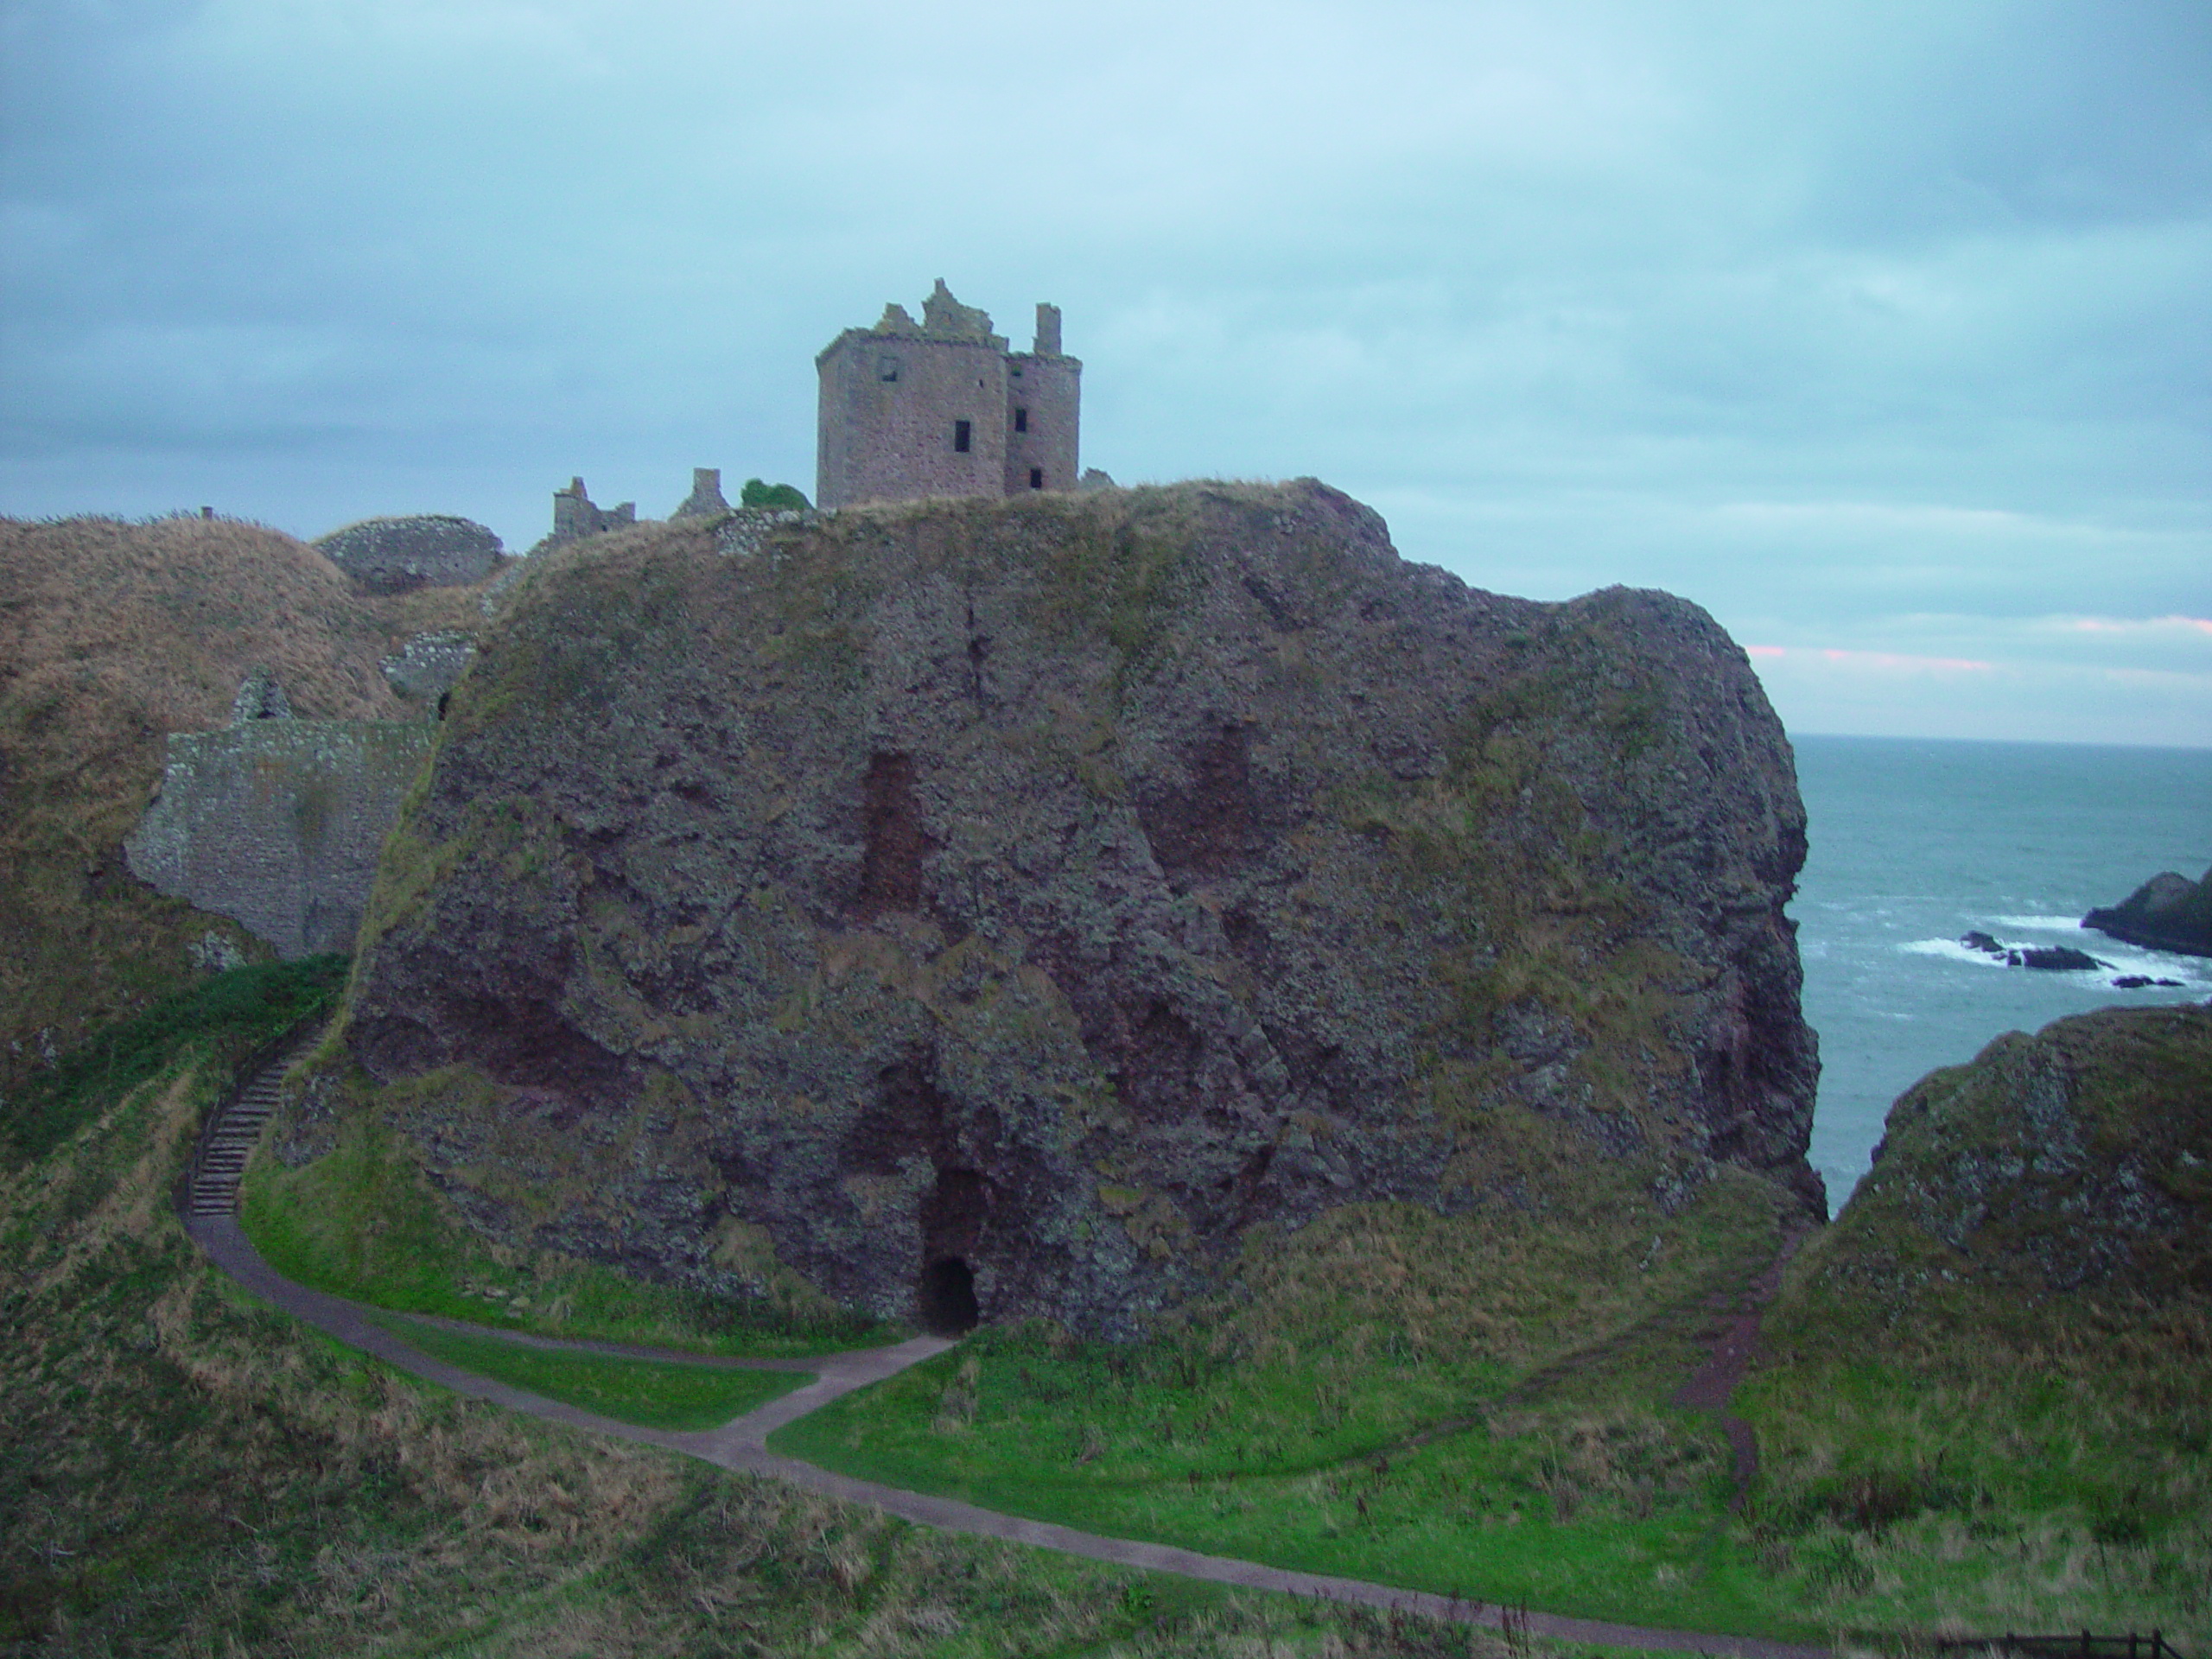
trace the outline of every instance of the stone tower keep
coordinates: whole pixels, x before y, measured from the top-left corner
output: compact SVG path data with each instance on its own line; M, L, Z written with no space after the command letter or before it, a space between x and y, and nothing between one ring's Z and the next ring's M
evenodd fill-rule
M918 326L900 304L890 303L874 328L846 330L818 355L819 393L817 502L822 507L932 496L1011 495L1031 490L1067 490L1077 485L1081 362L1061 353L1061 317L1057 306L1039 304L1034 349L1012 353L984 311L960 304L939 278Z

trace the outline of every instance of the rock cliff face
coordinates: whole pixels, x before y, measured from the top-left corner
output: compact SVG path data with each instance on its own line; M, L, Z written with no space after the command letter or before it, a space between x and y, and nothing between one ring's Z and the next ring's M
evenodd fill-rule
M1633 1169L1656 1208L1671 1214L1721 1160L1763 1172L1821 1206L1805 1152L1817 1065L1785 903L1805 845L1789 750L1742 652L1694 605L1618 588L1558 606L1497 598L1396 556L1375 513L1311 481L848 509L729 542L688 524L649 526L563 550L524 581L455 696L429 787L389 845L358 971L348 1042L441 1188L487 1231L714 1287L763 1246L842 1300L880 1314L944 1321L1043 1313L1111 1335L1215 1280L1248 1229L1357 1203L1543 1207L1509 1149L1541 1139Z

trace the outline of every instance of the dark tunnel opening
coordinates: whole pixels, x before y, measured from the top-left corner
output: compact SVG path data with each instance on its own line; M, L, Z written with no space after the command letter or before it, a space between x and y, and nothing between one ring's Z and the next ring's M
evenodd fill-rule
M924 1268L918 1283L916 1301L918 1323L931 1335L957 1337L976 1328L980 1319L972 1273L965 1260L953 1255L932 1261Z

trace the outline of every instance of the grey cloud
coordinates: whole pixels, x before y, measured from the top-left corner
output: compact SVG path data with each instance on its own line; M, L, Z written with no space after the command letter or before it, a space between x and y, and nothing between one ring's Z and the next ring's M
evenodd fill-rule
M473 513L521 544L542 531L547 490L582 469L601 495L673 503L695 463L810 481L813 351L939 275L1011 325L1039 297L1059 301L1087 372L1086 452L1122 478L1318 474L1383 506L1405 550L1488 584L1555 595L1616 580L1678 587L1721 613L1867 644L1923 615L2161 614L2196 608L2212 543L2205 362L2212 359L2212 22L2196 4L1611 4L1574 10L1491 4L976 7L951 35L929 12L857 3L758 13L699 3L289 7L270 0L99 9L29 0L3 15L0 508L149 510L208 494L309 534L362 512L433 506Z

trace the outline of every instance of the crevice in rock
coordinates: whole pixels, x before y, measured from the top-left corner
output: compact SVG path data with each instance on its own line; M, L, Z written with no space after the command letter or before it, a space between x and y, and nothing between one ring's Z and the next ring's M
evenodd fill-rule
M980 1173L973 1169L939 1167L934 1186L921 1205L918 1219L925 1258L973 1255L980 1244L990 1207L988 1185Z
M1158 791L1139 800L1139 819L1156 860L1171 878L1186 872L1208 877L1227 873L1257 853L1262 839L1250 766L1251 726L1237 723L1219 725L1211 738L1184 757L1189 783L1183 789Z
M880 752L873 757L863 781L862 821L865 842L856 909L861 920L870 920L888 912L917 911L921 904L923 861L938 844L926 834L915 788L915 766L910 754Z
M988 700L984 677L985 664L993 643L988 637L979 632L974 607L971 601L966 610L968 674L969 694L979 711L986 707Z
M879 1071L875 1098L861 1112L849 1135L842 1161L849 1167L873 1174L896 1174L905 1159L919 1155L943 1170L956 1158L949 1118L950 1103L937 1087L931 1075L933 1056L918 1051Z

